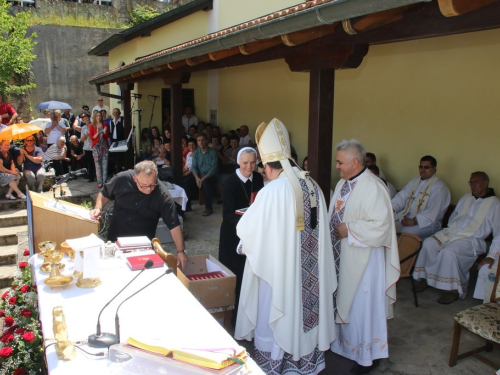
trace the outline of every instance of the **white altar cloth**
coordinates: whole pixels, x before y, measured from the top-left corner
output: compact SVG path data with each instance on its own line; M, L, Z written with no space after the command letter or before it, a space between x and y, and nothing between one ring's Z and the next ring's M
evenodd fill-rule
M169 190L169 192L173 200L177 203L182 206L182 210L185 211L188 200L187 194L186 193L184 189L178 185L173 184L171 185L175 188Z
M233 347L237 345L234 340L201 305L173 274L164 276L156 282L123 304L119 312L122 344L130 336L137 338L164 339L182 347ZM74 341L87 340L88 336L95 333L98 314L102 307L140 271L131 271L123 259L102 260L100 266L101 285L93 289L82 289L75 286L76 279L64 289L59 288L51 289L43 283L49 275L38 270L43 261L35 255L33 259L38 292L39 308L44 338L54 338L52 310L55 306L62 306L66 320L69 340ZM85 375L111 374L108 357L97 357L89 356L77 349L77 357L70 361L58 360L55 350L55 345L47 347L46 355L49 374L54 375L64 374ZM101 316L102 332L114 333L114 318L118 305L129 296L165 272L167 267L145 270L136 280L105 309ZM61 274L73 275L73 263L66 256L63 261L66 265ZM264 374L250 358L248 364L252 370L252 374ZM95 353L108 350L88 347L84 344L83 349ZM52 341L46 341L46 346Z

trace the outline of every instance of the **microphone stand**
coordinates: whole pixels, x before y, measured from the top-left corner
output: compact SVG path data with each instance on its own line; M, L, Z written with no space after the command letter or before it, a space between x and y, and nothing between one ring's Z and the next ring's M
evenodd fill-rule
M149 283L145 286L134 293L123 301L122 302L118 307L116 311L115 320L116 342L117 344L120 343L120 328L119 317L118 313L121 306L128 300L158 280L162 277L169 274L173 272L173 269L169 267L164 273Z
M155 104L157 97L154 97L153 104L152 102L153 107L152 108L150 120L149 125L148 137L151 137L151 126L154 113Z
M102 309L99 314L96 329L96 334L90 335L88 338L88 345L91 347L103 348L107 348L117 342L117 337L115 334L107 333L101 333L100 317L105 308L117 297L138 277L147 269L150 269L154 265L154 261L148 260L145 264L143 269L123 288L121 289L119 293L114 296Z

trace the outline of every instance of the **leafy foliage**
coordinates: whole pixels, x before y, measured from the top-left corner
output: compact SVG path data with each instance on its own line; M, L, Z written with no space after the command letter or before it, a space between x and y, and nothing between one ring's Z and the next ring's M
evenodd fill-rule
M37 57L32 53L36 42L34 39L38 36L34 33L27 35L27 29L29 26L30 13L22 12L12 16L8 12L10 5L4 0L0 0L0 52L0 89L0 93L9 93L24 94L28 89L36 87L34 83L27 81L13 81L13 77L26 77L30 75L31 62Z
M138 5L130 12L131 20L130 26L135 26L151 19L161 14L160 13L160 12L150 6L147 5L143 6Z

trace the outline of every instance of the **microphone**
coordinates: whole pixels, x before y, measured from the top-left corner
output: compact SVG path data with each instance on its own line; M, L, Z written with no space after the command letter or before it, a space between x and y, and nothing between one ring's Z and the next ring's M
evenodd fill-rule
M138 94L132 93L131 95L136 98L142 99L140 98L142 98L142 94Z
M143 110L143 108L139 109L133 111L135 112L142 112Z
M141 274L147 269L150 269L155 263L150 259L144 264L144 268L123 288L103 307L99 314L96 329L96 334L90 335L88 338L88 344L90 347L103 348L107 348L112 345L116 343L116 335L108 333L101 333L100 317L105 308L119 295Z
M148 97L159 98L159 96L153 95L148 95Z
M123 304L125 302L140 292L145 289L150 285L154 283L162 277L169 274L173 272L173 269L169 267L164 273L143 287L124 300L118 307L116 311L115 320L116 342L117 344L120 343L120 330L119 317L118 313L120 308Z

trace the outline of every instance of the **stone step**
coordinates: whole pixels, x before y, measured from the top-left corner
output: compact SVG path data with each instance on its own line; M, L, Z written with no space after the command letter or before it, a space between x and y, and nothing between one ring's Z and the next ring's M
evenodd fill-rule
M11 245L5 246L0 247L0 265L14 265L17 263L16 261L18 250L18 246L16 243L15 245Z
M14 226L2 228L0 228L0 246L13 245L17 244L18 243L18 239L17 234L20 232L26 232L28 229L27 225L17 225L19 226Z
M10 287L14 279L14 276L17 271L17 265L3 265L1 266L0 267L0 288L6 288Z
M27 213L26 209L19 208L21 209L8 209L0 212L0 227L7 227L21 225L27 225Z

